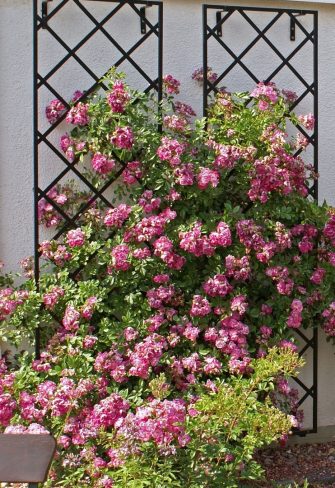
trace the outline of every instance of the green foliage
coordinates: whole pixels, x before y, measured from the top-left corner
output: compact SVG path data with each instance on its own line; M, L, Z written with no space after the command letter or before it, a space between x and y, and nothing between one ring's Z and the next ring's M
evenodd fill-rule
M191 418L189 422L189 431L192 436L192 442L189 448L192 452L189 476L194 479L187 486L216 487L238 487L238 479L258 479L262 474L262 468L252 459L255 451L277 440L282 435L290 430L292 425L290 419L273 405L268 394L274 389L274 381L279 376L289 377L304 363L289 351L283 353L275 348L270 350L267 357L253 361L253 372L249 378L237 377L232 378L227 382L220 383L216 394L204 395L196 402L195 407L200 413L200 417Z
M18 345L24 338L33 343L35 328L40 327L44 352L36 362L29 353L22 354L16 371L8 371L0 362L0 424L26 427L36 420L57 437L58 449L47 487L137 488L234 488L244 481L261 478L263 469L253 460L255 451L285 437L296 422L297 404L278 401L276 388L303 366L292 343L293 328L314 326L324 309L332 304L335 281L332 240L323 233L329 219L329 208L306 199L306 187L314 178L313 172L295 152L297 144L285 136L286 121L298 122L278 90L271 86L275 98L265 111L248 93L218 95L207 118L191 123L189 116L177 120L184 129L175 131L166 121L177 115L175 100L167 95L159 107L152 97L118 84L124 77L112 70L105 81L112 95L115 85L127 102L122 111L113 111L108 98L93 93L84 108L87 123L72 128L71 143L76 163L95 187L102 190L109 176L97 172L92 162L96 156L114 160L114 177L120 176L125 166L138 161L141 172L133 184L117 181L111 189L116 210L110 212L100 203L81 215L80 228L69 231L61 240L41 243L41 255L44 260L38 290L32 278L15 289L10 276L0 278L0 338ZM88 196L66 189L72 211L77 211ZM112 142L120 129L133 134L133 142L123 147ZM324 272L321 282L313 282L312 275L321 265ZM157 239L164 238L168 248L161 251ZM226 281L228 289L218 292L216 288ZM46 214L44 223L56 216ZM111 215L115 221L106 225Z

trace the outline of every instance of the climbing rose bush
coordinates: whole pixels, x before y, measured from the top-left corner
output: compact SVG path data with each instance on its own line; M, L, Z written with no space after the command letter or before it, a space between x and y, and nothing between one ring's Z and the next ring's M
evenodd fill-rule
M321 325L330 337L335 335L334 275L335 257L335 217L326 205L320 207L306 196L315 176L312 166L305 163L300 153L308 143L308 132L313 126L313 117L289 113L295 97L290 91L281 92L274 84L260 84L250 93L230 94L222 90L212 104L207 120L194 120L194 109L172 97L179 93L180 83L170 75L164 77L165 97L159 109L151 96L131 90L121 76L112 71L104 83L110 87L106 95L78 98L66 116L70 131L61 137L60 146L66 157L81 169L92 186L112 192L114 208L108 208L89 193L77 201L72 184L67 191L58 185L47 198L56 203L52 209L48 200L40 202L40 224L66 230L63 239L41 242L40 253L45 262L37 290L32 278L15 288L9 275L1 278L0 311L3 339L18 344L23 338L32 340L36 325L40 328L43 352L36 360L25 352L15 368L4 360L0 372L0 423L9 434L36 424L51 431L58 439L58 453L52 467L49 486L136 487L175 487L237 486L239 480L256 478L262 472L252 459L254 450L281 438L283 442L292 428L301 426L303 413L297 409L297 393L287 381L300 366L293 337L296 329ZM77 228L68 229L56 206L81 215ZM301 130L297 136L289 137L285 131L288 119ZM31 278L31 260L23 263L25 274Z

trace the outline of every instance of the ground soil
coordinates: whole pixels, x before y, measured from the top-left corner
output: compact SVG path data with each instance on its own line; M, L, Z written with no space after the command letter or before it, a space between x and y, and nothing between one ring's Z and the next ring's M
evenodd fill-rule
M320 444L309 444L291 445L284 448L269 448L260 453L257 458L265 470L266 474L265 476L266 482L254 484L255 487L270 488L274 486L290 486L294 482L303 487L304 480L308 479L310 488L335 488L335 442Z

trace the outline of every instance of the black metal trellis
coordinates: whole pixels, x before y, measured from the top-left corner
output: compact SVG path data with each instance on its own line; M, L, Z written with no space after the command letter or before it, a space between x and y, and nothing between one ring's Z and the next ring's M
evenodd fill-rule
M255 84L261 81L268 82L273 81L275 77L283 68L287 68L303 86L303 91L291 108L292 110L311 93L313 100L313 107L316 120L314 132L311 136L299 125L298 130L307 138L314 152L314 170L318 172L318 33L318 12L313 10L302 10L220 5L203 5L203 71L204 75L203 94L203 108L204 116L206 115L210 96L218 92L220 83L236 68L242 69ZM312 386L305 385L299 378L294 379L303 391L302 395L299 401L299 406L311 398L313 407L312 422L312 428L297 433L301 435L317 432L318 368L318 329L314 327L311 339L301 331L297 329L297 333L303 345L299 355L312 351L313 381ZM252 69L247 66L243 59L252 49L256 49L259 41L265 42L272 52L276 54L279 60L278 66L270 72L265 79L259 79ZM255 36L251 42L246 44L239 54L235 53L232 47L225 42L225 28L232 18L233 13L237 15L240 20L250 26ZM278 21L283 18L287 20L287 32L283 31L283 36L287 36L287 42L296 41L296 34L297 28L303 37L288 55L283 55L280 48L269 37L269 33ZM217 41L214 43L222 48L222 52L230 56L231 62L227 63L225 58L225 69L214 82L207 79L208 68L211 63L209 45L210 40ZM302 49L307 43L311 43L312 50L313 76L312 84L306 81L302 73L292 65L292 60ZM273 14L272 18L265 27L260 27L249 15L255 12ZM318 197L318 186L316 181L309 190L310 195L317 201ZM312 18L312 27L310 31L305 28L302 18Z
M70 162L48 138L65 118L70 106L66 101L66 97L53 86L53 76L69 61L75 61L92 80L91 85L86 88L85 93L80 100L84 99L99 87L107 88L99 81L106 73L95 73L87 61L82 60L80 49L91 41L97 33L102 34L107 44L119 53L119 59L112 64L116 67L122 69L123 63L127 62L147 84L145 92L155 90L159 102L162 98L163 40L163 3L158 1L124 0L55 0L34 0L33 5L34 33L34 260L34 271L37 288L39 283L40 273L40 237L38 207L42 199L49 203L63 219L64 223L52 239L57 239L63 235L70 229L78 226L78 220L94 201L101 202L108 207L114 207L104 194L105 190L111 186L123 172L124 166L118 161L121 168L98 189L85 177L76 165L77 161ZM53 199L49 197L48 192L66 175L75 175L90 191L92 196L88 202L83 203L74 215L68 215ZM72 4L79 8L81 13L92 23L91 29L74 47L70 47L67 42L52 26L52 21L62 15L64 6ZM126 49L122 47L122 40L118 39L109 33L106 26L110 20L115 18L127 5L132 14L138 21L138 38L134 44ZM46 88L51 94L65 105L66 111L59 119L46 130L41 129L41 120L39 106L39 95L41 88ZM44 144L65 166L46 188L41 188L40 177L41 162L38 149ZM66 53L60 60L55 63L48 73L42 76L40 69L40 55L43 50L41 35L46 31L51 37ZM157 43L157 72L155 77L150 76L139 62L135 61L133 57L137 50L144 45L149 38L154 38ZM98 20L90 9L94 1L106 5L106 12L102 20ZM36 357L40 356L40 332L37 328L35 349ZM155 11L156 20L152 23L146 14L148 7ZM133 31L128 34L135 36Z
M40 273L40 258L39 253L40 237L38 221L38 204L44 198L64 218L64 224L53 238L59 238L71 228L77 226L78 219L88 208L92 201L100 201L110 207L114 206L103 193L122 172L123 168L99 189L95 188L76 167L76 162L71 163L48 138L66 116L65 114L47 130L42 131L40 127L38 96L40 89L45 87L69 109L69 105L62 94L55 89L52 83L52 78L69 60L75 60L92 79L92 85L85 91L85 96L93 92L98 85L103 73L96 74L88 64L81 59L79 51L97 33L103 34L108 42L120 52L120 59L113 64L119 68L126 60L145 79L148 85L146 91L156 90L160 101L162 95L163 29L163 3L158 1L74 0L50 0L44 1L34 0L34 194L35 216L35 277L38 285ZM209 39L213 38L233 59L232 63L223 71L215 82L209 82L204 75L204 113L206 113L209 95L218 91L218 86L235 67L241 67L255 83L259 81L271 81L286 66L306 88L291 109L298 105L310 93L314 100L314 113L317 119L318 112L317 57L317 12L310 10L295 10L209 5L204 5L203 17L204 41L203 48L204 58L203 69L206 74L209 65L208 44ZM89 188L93 195L91 201L82 205L75 215L69 215L48 196L49 190L67 174L75 174L79 180ZM70 47L51 26L52 19L62 14L62 9L69 3L74 3L92 23L92 30L79 41L74 47ZM104 27L108 21L117 15L126 5L130 6L132 13L138 20L138 40L132 47L126 50ZM280 60L278 67L264 80L260 80L243 62L243 57L256 45L259 40L263 40L277 55ZM311 387L306 386L301 380L295 379L304 392L299 402L301 404L311 398L313 402L313 428L303 432L317 432L317 350L318 338L317 329L313 329L313 335L310 339L302 331L296 331L304 343L300 355L308 351L313 351L313 383ZM224 27L235 11L257 33L255 38L238 56L224 41L225 32ZM45 29L66 52L65 56L53 66L47 74L42 76L39 71L40 35ZM303 41L287 56L282 55L279 49L266 35L281 17L287 17L288 23L287 39L295 42L297 29L304 35ZM64 165L63 169L45 189L40 188L40 172L39 149L40 145L46 145ZM158 45L157 77L153 79L131 56L151 36L156 37ZM314 81L310 85L290 62L306 43L313 44L313 53ZM261 28L248 16L248 12L271 12L275 15L265 28ZM314 168L318 171L318 128L316 123L314 134L310 137L301 126L300 131L309 141L314 149ZM102 20L97 20L88 8L95 1L99 1L108 5L108 12ZM153 24L147 19L146 10L149 6L157 9L157 22ZM313 31L307 31L299 16L303 16L313 16ZM209 26L208 13L211 9L216 11L215 22ZM40 348L39 330L36 332L36 355L39 356ZM318 190L316 183L310 190L311 195L317 200Z

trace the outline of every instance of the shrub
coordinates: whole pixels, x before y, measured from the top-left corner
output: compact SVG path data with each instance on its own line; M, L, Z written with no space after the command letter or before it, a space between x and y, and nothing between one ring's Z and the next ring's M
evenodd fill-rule
M287 120L310 131L314 117L290 114L291 92L281 92L272 84L260 84L252 93L230 94L222 91L212 105L208 119L191 122L194 111L171 96L179 93L179 82L170 76L165 77L166 97L158 110L153 97L130 90L120 76L111 70L107 97L97 95L76 101L66 118L75 127L60 140L66 158L80 166L95 187L112 189L115 208L109 209L80 192L80 199L89 199L79 227L68 230L63 240L42 242L40 251L45 263L37 291L33 278L17 289L4 276L0 302L3 336L14 343L33 336L37 324L41 331L45 351L35 360L27 353L21 358L18 371L1 371L0 423L7 429L17 431L37 422L58 437L59 452L50 477L54 486L190 486L237 486L237 480L257 477L261 470L252 460L254 450L283 436L301 423L302 415L297 409L296 395L286 380L300 364L292 337L296 328L316 326L323 314L325 331L332 337L335 333L333 292L335 256L334 218L326 205L320 207L306 198L315 175L299 154L309 141L300 135L291 141L285 132ZM56 187L48 197L65 210L84 208L74 196L77 189ZM66 224L44 200L40 206L41 224L62 228ZM53 103L52 122L57 121L57 103ZM24 262L27 274L31 276L30 262Z

